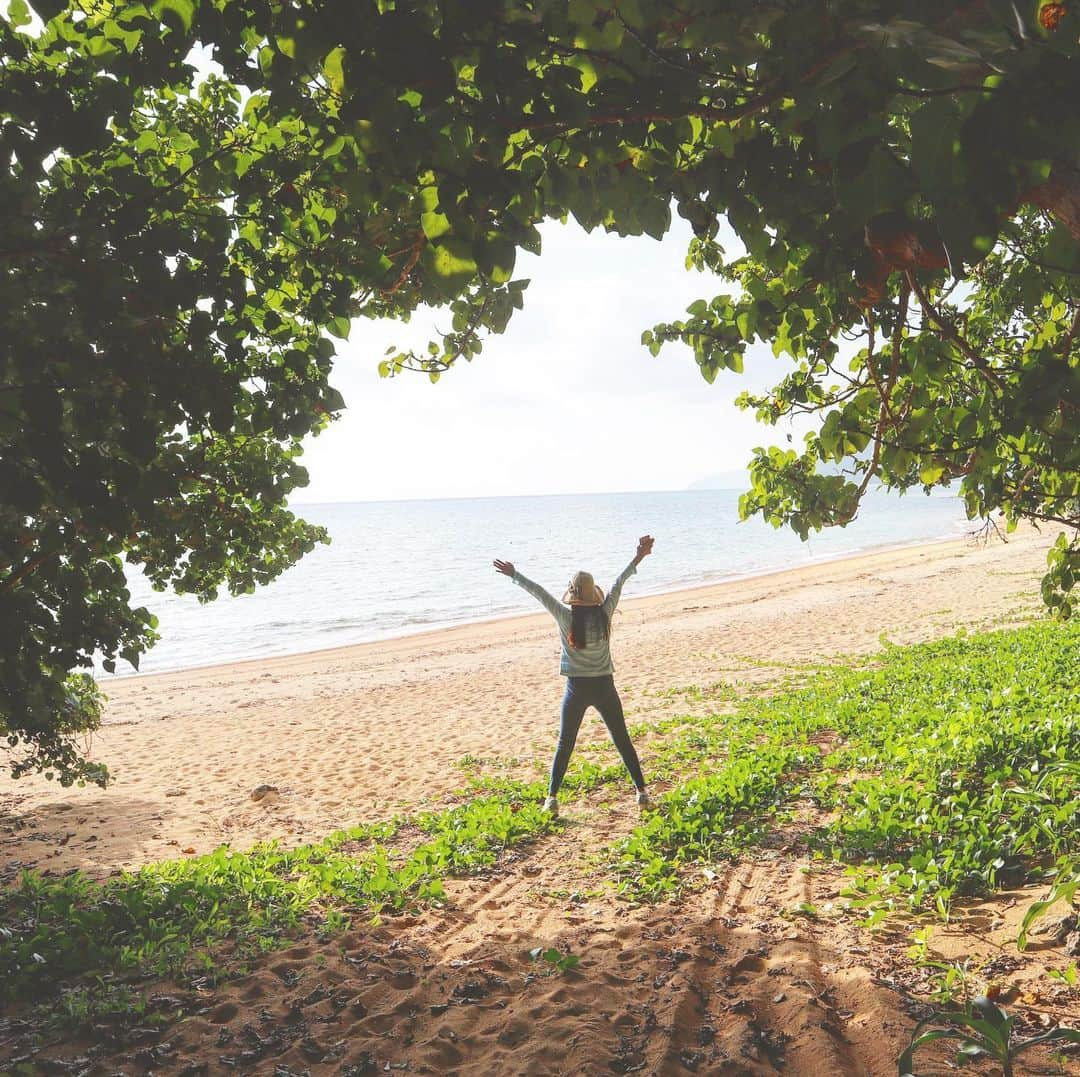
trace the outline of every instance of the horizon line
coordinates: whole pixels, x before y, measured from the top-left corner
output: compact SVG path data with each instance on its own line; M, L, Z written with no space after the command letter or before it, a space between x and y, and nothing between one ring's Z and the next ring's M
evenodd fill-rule
M498 494L472 495L430 496L403 498L359 498L339 500L288 501L289 509L331 505L384 504L405 504L450 501L504 500L515 499L573 497L573 498L617 496L628 494L692 494L714 492L745 493L749 486L748 482L746 486L688 487L678 488L596 491L578 491L550 493ZM904 496L914 490L888 490L879 486L867 491L867 495ZM941 493L927 493L926 497L960 496L944 487Z
M653 489L638 489L508 494L461 495L442 495L401 498L357 498L342 500L289 501L289 508L321 505L348 504L397 504L440 501L487 500L565 497L611 496L626 494L726 492L743 492L746 487L692 487Z

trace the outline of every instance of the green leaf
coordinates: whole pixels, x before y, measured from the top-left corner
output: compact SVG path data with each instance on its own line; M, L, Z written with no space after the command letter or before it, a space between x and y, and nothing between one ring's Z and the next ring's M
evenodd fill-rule
M340 339L347 340L351 329L351 320L343 316L339 316L334 318L327 323L327 331L332 335Z
M195 9L194 0L154 0L151 9L156 17L165 22L170 21L170 16L179 22L185 33L191 30Z
M328 53L323 64L323 74L331 91L338 97L344 96L345 88L344 64L347 50L342 46L338 46Z
M516 260L516 248L512 241L493 234L487 238L480 247L478 265L481 272L495 284L506 284L511 280Z
M1066 1027L1060 1027L1021 1041L1014 1046L1013 1051L1014 1056L1032 1047L1044 1043L1055 1042L1064 1042L1080 1044L1080 1030Z
M724 123L716 123L709 126L705 139L706 145L715 150L723 156L730 159L735 155L735 141L732 127Z
M941 1039L954 1039L969 1042L969 1035L957 1029L936 1029L919 1035L901 1055L898 1061L898 1066L900 1077L915 1077L914 1056L918 1048Z
M895 210L902 206L911 191L911 181L905 169L888 149L878 146L871 151L865 167L855 176L838 184L838 197L846 211L859 221L866 222L878 214Z
M569 58L565 61L568 65L578 70L581 74L581 92L587 94L597 82L597 71L593 59L586 54L580 53Z
M645 233L657 240L662 239L670 227L671 223L670 205L666 202L646 201L638 208L638 216Z
M449 295L457 295L476 274L478 267L470 245L465 241L448 235L435 245L429 245L425 252L425 260L429 265L443 292Z
M17 29L30 23L32 19L28 5L25 0L8 0L8 6L7 17L10 24L13 28Z
M960 117L954 101L945 94L931 99L917 110L910 118L911 138L911 164L919 179L924 193L932 203L942 208L950 206L955 201L959 177L959 137Z
M1052 229L1047 239L1041 255L1042 261L1056 269L1072 273L1080 272L1080 245L1065 225L1058 222Z
M40 18L47 23L63 11L68 8L68 3L64 0L30 0L30 5Z
M1000 1032L1006 1029L1009 1023L1007 1016L988 996L978 995L972 1001L972 1007L989 1025Z
M435 241L450 231L449 219L438 211L439 197L438 187L430 186L422 189L420 193L421 215L421 226L428 240Z

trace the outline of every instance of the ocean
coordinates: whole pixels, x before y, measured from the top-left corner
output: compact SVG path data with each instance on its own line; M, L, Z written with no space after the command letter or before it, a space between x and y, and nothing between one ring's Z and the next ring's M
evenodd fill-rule
M530 597L491 567L493 558L507 560L560 598L569 577L578 569L590 570L605 589L634 554L638 535L652 533L656 550L626 587L624 597L653 594L787 568L881 547L959 536L972 529L957 498L869 494L857 520L845 528L825 531L803 543L787 530L776 530L759 520L738 522L738 490L675 491L332 504L296 506L300 516L329 528L333 544L318 548L272 584L249 595L202 604L192 597L155 592L140 572L130 574L133 603L146 606L159 617L160 642L141 659L141 673L181 669L235 660L259 658L389 638L451 625L492 619L540 609ZM117 676L133 672L119 662Z

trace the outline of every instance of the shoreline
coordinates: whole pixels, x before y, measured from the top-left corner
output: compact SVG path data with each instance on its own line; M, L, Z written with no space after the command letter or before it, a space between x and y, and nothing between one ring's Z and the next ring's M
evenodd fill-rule
M536 611L504 612L492 616L434 623L411 630L396 631L390 635L325 646L277 652L194 665L186 665L146 672L136 671L104 675L95 669L94 675L103 690L107 685L130 681L146 682L152 679L188 673L201 673L220 669L275 662L365 648L387 646L401 641L432 637L477 626L490 626L536 616ZM840 564L878 555L923 548L936 548L949 543L972 543L983 541L973 532L960 535L950 534L931 539L920 538L907 541L862 547L856 550L812 556L800 564L768 568L733 574L702 582L639 592L621 599L620 609L636 601L682 595L808 571L823 565Z
M538 606L536 612L394 638L297 654L116 679L105 687L108 698L101 727L89 742L89 756L110 768L109 787L63 788L37 774L15 781L0 771L0 881L27 867L56 872L79 869L95 877L157 861L205 853L225 843L242 850L271 839L289 846L320 840L335 830L439 806L467 785L471 767L480 763L505 775L534 779L547 769L556 740L563 679L558 673L560 644L549 614ZM630 726L641 730L639 749L647 777L651 762L649 727L698 707L781 680L803 667L875 654L887 640L902 645L969 631L1021 624L1044 614L1038 586L1054 536L1023 530L1003 542L964 537L872 551L657 595L628 594L620 604L612 641L616 681ZM580 744L605 743L603 725L590 714L582 729ZM252 797L265 784L275 792Z

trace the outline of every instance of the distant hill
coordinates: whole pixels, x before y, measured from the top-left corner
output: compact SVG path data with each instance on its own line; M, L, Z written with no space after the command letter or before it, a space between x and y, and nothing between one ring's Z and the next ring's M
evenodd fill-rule
M729 470L711 474L694 481L687 486L686 490L732 490L744 492L750 488L750 481L748 472L744 470ZM832 462L823 462L818 465L819 472L823 474L841 474L841 466ZM956 491L947 487L938 487L933 490L931 496L957 496ZM876 482L871 485L871 493L879 492L880 488ZM909 492L910 497L921 492L918 487Z

